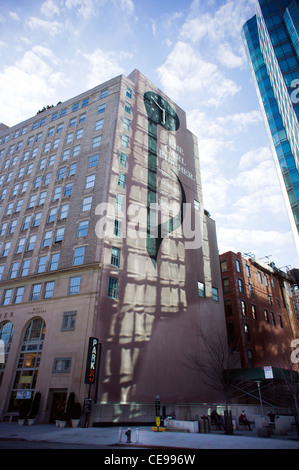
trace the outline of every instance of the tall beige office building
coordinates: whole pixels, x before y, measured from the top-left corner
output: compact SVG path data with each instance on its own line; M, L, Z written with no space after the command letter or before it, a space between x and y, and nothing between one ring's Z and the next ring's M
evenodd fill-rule
M81 403L89 396L92 402L89 424L105 422L152 422L155 398L158 394L165 412L169 414L176 405L217 401L221 399L215 389L205 387L199 375L186 365L189 354L207 357L202 334L215 338L217 332L225 332L217 243L214 222L204 211L196 137L187 129L185 113L136 69L128 77L120 76L54 107L43 110L33 117L10 128L1 124L0 135L0 338L5 357L1 364L0 413L2 420L16 419L19 400L30 400L36 391L41 391L40 422L53 422L58 407L64 406L71 391ZM96 338L99 342L95 375L89 384L86 377L89 338Z

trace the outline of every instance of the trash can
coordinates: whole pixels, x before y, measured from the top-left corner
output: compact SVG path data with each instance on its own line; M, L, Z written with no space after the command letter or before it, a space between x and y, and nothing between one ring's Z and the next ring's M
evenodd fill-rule
M232 415L231 410L224 410L224 414L225 428L226 434L232 435L233 433L233 428Z
M209 417L204 415L200 417L203 421L203 432L208 433L210 432L210 430Z

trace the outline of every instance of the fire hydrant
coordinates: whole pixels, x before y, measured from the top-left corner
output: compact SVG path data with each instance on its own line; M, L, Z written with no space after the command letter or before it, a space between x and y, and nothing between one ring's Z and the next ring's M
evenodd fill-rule
M127 441L125 442L130 443L131 443L131 430L129 427L128 429L125 433L125 434L127 437Z

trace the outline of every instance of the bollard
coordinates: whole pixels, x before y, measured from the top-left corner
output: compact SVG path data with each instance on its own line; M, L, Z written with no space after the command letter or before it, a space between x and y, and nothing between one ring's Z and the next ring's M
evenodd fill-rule
M140 429L136 428L136 443L140 442L139 441L139 430Z
M128 429L125 433L126 437L127 435L127 439L126 443L131 443L131 430L129 427Z
M120 427L119 430L119 442L123 441L122 440L122 427Z

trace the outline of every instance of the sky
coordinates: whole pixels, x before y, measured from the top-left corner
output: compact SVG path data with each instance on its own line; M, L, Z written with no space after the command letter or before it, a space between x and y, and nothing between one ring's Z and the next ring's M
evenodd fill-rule
M204 205L216 223L219 254L229 250L255 256L265 262L274 262L279 269L299 268L299 260L260 109L241 36L242 25L255 14L254 0L31 0L2 0L0 12L0 122L11 126L30 118L45 106L64 101L121 74L128 75L136 68L162 90L186 112L188 129L198 137Z

